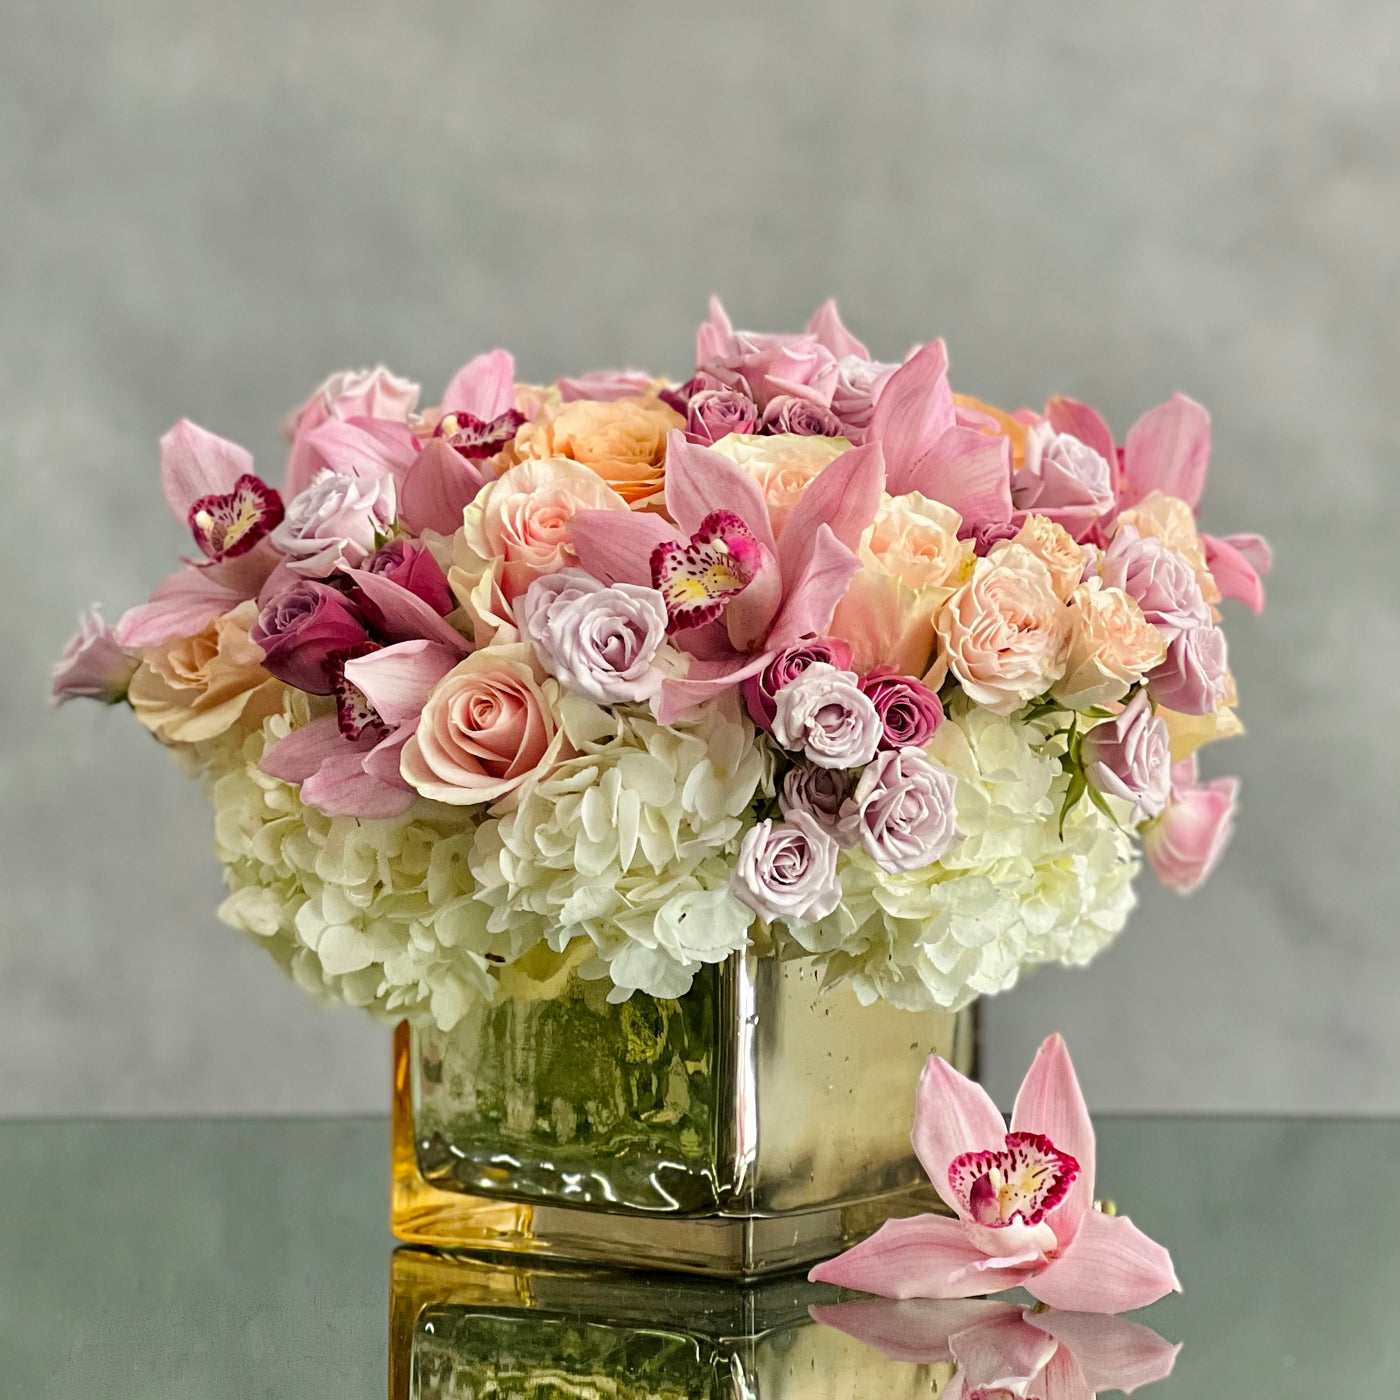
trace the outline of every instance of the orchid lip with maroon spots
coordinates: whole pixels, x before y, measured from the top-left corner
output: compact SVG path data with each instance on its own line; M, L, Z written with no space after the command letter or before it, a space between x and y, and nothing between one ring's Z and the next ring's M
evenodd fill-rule
M434 435L445 438L447 443L468 459L477 460L494 456L513 440L518 430L526 421L524 415L515 409L509 409L493 419L485 421L467 412L455 412L446 414L436 428Z
M656 546L649 559L654 587L663 594L668 614L668 631L673 632L700 626L719 617L729 601L743 591L759 572L766 552L744 520L733 511L717 510L704 517L697 531L687 543L667 540Z
M198 547L210 561L219 562L246 554L284 520L284 509L280 494L252 474L244 474L237 479L231 493L200 496L189 508L187 521Z

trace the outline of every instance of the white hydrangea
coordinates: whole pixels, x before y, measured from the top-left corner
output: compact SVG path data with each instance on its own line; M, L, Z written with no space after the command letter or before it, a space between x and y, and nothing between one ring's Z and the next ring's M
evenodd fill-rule
M728 891L734 855L758 793L773 794L771 760L731 695L692 721L665 728L645 713L605 710L578 696L566 696L561 705L564 727L579 755L527 790L514 810L477 828L471 863L479 900L489 908L488 931L518 930L527 939L545 939L558 951L580 937L593 941L595 955L580 967L580 976L612 978L611 1000L624 999L637 989L668 998L684 994L700 964L718 961L747 944L751 915Z
M822 955L832 976L849 979L863 1002L881 997L909 1009L963 1007L979 996L1010 989L1024 966L1050 961L1083 964L1120 932L1134 901L1135 852L1128 834L1087 800L1076 803L1060 836L1058 817L1070 779L1062 770L1063 739L1047 734L1047 728L973 708L950 715L931 743L930 754L957 775L960 842L939 864L907 873L884 873L859 849L842 853L843 906L818 924L788 930L802 948Z

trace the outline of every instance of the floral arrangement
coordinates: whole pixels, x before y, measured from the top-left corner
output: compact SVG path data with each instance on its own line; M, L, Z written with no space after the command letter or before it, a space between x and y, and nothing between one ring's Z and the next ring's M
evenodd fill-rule
M521 385L504 350L477 357L424 409L418 387L382 369L333 375L294 415L281 490L259 478L247 451L186 421L161 440L162 490L199 552L110 628L94 608L55 668L55 696L121 701L207 785L229 892L220 917L260 939L309 991L449 1028L483 998L552 995L570 975L611 981L610 997L683 995L698 969L753 943L777 956L811 955L864 999L952 1009L1012 985L1024 965L1086 962L1124 926L1140 848L1168 886L1192 889L1218 860L1231 828L1236 780L1199 781L1195 751L1240 730L1218 607L1225 596L1261 608L1264 542L1197 532L1211 434L1206 411L1181 395L1141 417L1120 445L1095 411L1066 398L1010 414L951 391L943 342L920 345L901 363L876 362L826 303L800 336L737 333L717 303L699 331L695 374L680 384L631 370Z

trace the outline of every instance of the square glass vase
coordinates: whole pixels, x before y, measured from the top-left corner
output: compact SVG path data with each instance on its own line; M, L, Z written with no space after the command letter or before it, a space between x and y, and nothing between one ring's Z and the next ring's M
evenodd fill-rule
M571 981L559 996L539 1001L507 1000L470 1016L450 1033L400 1024L395 1035L392 1224L396 1237L413 1244L748 1279L826 1258L869 1234L888 1218L940 1208L909 1146L916 1087L926 1057L936 1052L966 1074L975 1071L975 1012L909 1012L881 1003L863 1007L848 987L821 988L811 959L782 960L748 953L702 969L685 998L606 1002L607 983Z

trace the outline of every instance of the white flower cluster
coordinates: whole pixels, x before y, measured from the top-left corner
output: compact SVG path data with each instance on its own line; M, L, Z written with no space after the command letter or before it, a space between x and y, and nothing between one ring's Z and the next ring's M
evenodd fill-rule
M1132 882L1138 866L1129 834L1089 802L1075 803L1060 835L1058 817L1069 781L1060 761L1064 741L1042 727L969 706L949 715L929 745L930 755L956 775L959 842L936 864L896 874L880 869L859 847L841 852L842 905L818 924L789 926L789 934L804 950L822 955L833 978L848 978L863 1002L883 998L912 1010L938 1006L954 1009L1014 985L1022 967L1044 962L1086 963L1121 930L1134 903Z

